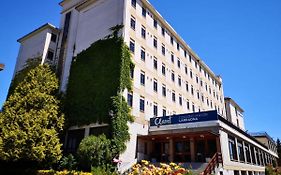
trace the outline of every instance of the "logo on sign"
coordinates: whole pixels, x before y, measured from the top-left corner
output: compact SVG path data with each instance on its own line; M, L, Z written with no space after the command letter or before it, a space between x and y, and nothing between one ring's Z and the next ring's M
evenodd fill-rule
M161 118L157 118L154 120L154 124L157 126L162 125L172 124L172 117L170 117L166 119Z

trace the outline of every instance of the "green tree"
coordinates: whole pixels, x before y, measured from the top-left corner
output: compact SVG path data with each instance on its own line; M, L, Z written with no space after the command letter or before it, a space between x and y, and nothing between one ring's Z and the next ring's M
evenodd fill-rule
M59 86L58 80L51 68L47 65L39 65L30 70L26 75L21 82L17 82L18 84L8 98L3 107L3 111L0 115L0 159L9 162L24 162L28 161L51 164L57 162L61 157L61 144L57 133L62 130L64 122L64 117L62 113L60 113L60 102L57 97Z
M279 137L277 140L277 152L279 157L278 160L278 166L281 166L281 143Z

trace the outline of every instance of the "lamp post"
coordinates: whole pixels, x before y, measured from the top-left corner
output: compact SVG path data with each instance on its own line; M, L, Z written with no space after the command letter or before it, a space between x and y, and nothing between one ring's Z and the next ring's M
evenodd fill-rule
M4 64L0 64L0 71L4 70L5 65Z

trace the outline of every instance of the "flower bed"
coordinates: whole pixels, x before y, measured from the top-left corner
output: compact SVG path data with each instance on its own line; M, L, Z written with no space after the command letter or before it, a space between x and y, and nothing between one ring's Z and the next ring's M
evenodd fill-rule
M77 171L68 171L66 170L62 171L46 170L39 170L37 173L37 175L92 175L92 173L83 172Z
M144 160L142 160L140 164L136 164L133 166L129 172L129 175L189 175L193 174L188 170L175 163L166 164L161 162L159 167L152 164L148 161Z

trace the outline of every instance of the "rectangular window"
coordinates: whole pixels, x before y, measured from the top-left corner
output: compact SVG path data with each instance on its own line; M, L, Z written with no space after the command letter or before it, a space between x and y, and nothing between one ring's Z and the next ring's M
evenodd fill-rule
M162 87L162 96L166 97L166 85L163 84Z
M186 59L187 57L187 52L188 51L184 50L184 55Z
M183 96L179 95L179 103L182 107L182 97Z
M127 96L127 101L129 106L132 107L133 105L133 97L132 93L128 93Z
M162 64L162 75L166 76L164 75L166 75L166 71L165 64Z
M158 26L157 22L156 18L155 20L154 18L154 24L153 24L155 29L157 29L157 24Z
M162 28L161 32L163 37L165 37L165 28L162 27Z
M171 79L174 83L175 79L175 75L173 70L171 73Z
M228 136L229 151L230 156L230 160L237 160L237 155L236 146L235 139L232 137Z
M245 149L246 159L247 163L251 163L250 149L248 144L245 144Z
M181 63L180 62L180 58L179 60L178 58L177 63L178 68L180 68Z
M157 47L157 39L158 38L154 37L153 41L153 45L156 49Z
M189 86L187 81L186 83L186 90L188 93L189 90Z
M57 38L57 35L53 33L51 35L51 40L52 42L56 42Z
M141 31L141 35L144 40L146 37L146 28L143 26L142 25Z
M252 163L255 164L256 164L256 159L255 150L253 146L251 146L251 154L252 158L251 156L252 160Z
M187 105L186 103L187 106L188 111L190 109L190 105L189 100L187 100Z
M130 78L133 79L134 77L134 66L132 65L130 65Z
M193 56L189 55L189 60L190 64L192 61L192 57Z
M193 78L193 74L191 68L190 70L190 78L192 79Z
M153 113L154 117L157 117L158 115L158 107L156 103L154 103L153 109Z
M205 95L201 94L201 99L204 104L204 96Z
M245 162L244 151L242 141L238 141L237 144L238 142L238 153L239 159L241 162Z
M143 112L145 111L145 102L144 97L141 97L140 100L140 111Z
M195 106L192 102L192 111L195 112Z
M133 30L135 30L136 22L135 18L132 16L131 17L130 25Z
M173 90L172 95L172 101L175 102L176 101L175 92Z
M135 41L131 39L130 42L130 50L133 54L135 51Z
M178 76L178 85L181 86L181 76Z
M52 61L54 57L54 52L50 50L49 50L47 54L47 59L51 61Z
M144 61L145 61L145 49L143 47L141 50L141 60Z
M200 99L200 95L198 90L197 92L197 96L198 100Z
M194 95L194 90L192 84L191 87L191 94Z
M153 88L153 89L156 93L158 89L158 84L156 79L154 79Z
M180 45L181 44L177 43L177 50L180 50Z
M163 107L163 116L166 116L166 107Z
M136 8L136 0L132 0L131 3L132 7Z
M141 85L143 85L144 87L145 83L145 72L141 71L140 77L140 81Z
M185 74L188 75L188 69L186 64L185 67Z
M157 58L155 56L154 59L153 63L154 69L158 70L157 69L158 65L157 67L158 64L157 63Z
M199 79L197 75L196 77L196 81L197 85L199 83Z
M171 62L174 63L174 53L172 51L171 56Z
M165 46L166 45L162 44L162 53L165 57Z
M142 16L145 17L146 17L146 13L147 13L145 8L143 6L142 8Z
M174 43L174 40L172 34L170 37L170 42L173 46Z

